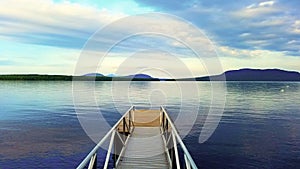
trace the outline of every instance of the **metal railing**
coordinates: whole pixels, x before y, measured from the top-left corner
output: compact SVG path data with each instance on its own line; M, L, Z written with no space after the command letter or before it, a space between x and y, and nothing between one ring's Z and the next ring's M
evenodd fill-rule
M115 161L114 165L117 166L124 151L129 137L132 132L133 132L134 128L133 118L132 114L136 107L132 106L120 119L108 132L92 150L78 166L77 169L82 169L86 167L89 162L88 169L93 169L97 168L97 154L100 147L110 138L110 140L106 156L105 162L103 167L104 169L108 168L110 157L112 150L113 144L121 143L121 149L117 150L115 147L115 152L114 151L115 157ZM124 133L121 136L120 133Z
M133 105L120 119L108 132L92 150L78 166L77 169L82 169L88 166L88 169L93 169L97 168L97 157L98 151L103 144L110 139L106 156L103 167L105 169L107 169L109 162L111 154L114 154L114 167L118 166L123 154L124 154L129 138L134 130L134 112L135 108ZM166 154L171 168L175 168L180 169L182 164L184 168L191 169L198 169L187 149L177 131L173 123L165 109L161 105L160 112L160 126ZM179 153L179 149L178 144L183 152L183 158L179 158L182 153ZM112 149L114 149L114 153L112 153Z
M183 159L185 160L182 161L184 165L183 167L187 169L197 169L197 167L190 154L188 150L184 144L175 127L166 110L161 105L160 111L161 115L161 127L163 139L165 146L168 160L170 164L170 168L175 168L179 169L181 168L181 164L180 157L177 144L178 145L180 146L183 152Z

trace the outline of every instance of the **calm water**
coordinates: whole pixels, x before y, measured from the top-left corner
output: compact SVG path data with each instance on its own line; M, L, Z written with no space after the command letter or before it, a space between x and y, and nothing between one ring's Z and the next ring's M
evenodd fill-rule
M202 144L198 143L199 135L210 107L212 92L210 82L197 82L197 92L192 88L195 84L184 82L177 84L170 82L131 82L130 87L121 83L114 87L111 82L76 82L76 93L72 95L72 82L20 82L0 81L0 168L75 168L95 144L87 135L78 121L73 102L73 96L77 97L76 109L81 113L101 111L103 117L109 124L113 125L121 115L117 112L125 111L132 104L142 107L148 107L157 108L161 104L165 105L175 121L183 113L188 119L195 114L195 109L199 109L193 121L185 125L178 125L181 134L191 127L192 128L184 140L197 165L202 168L300 168L300 83L240 82L233 82L227 83L226 103L223 115L218 127L208 141ZM95 97L91 97L90 92L95 93ZM220 88L225 88L220 84ZM97 103L96 107L93 102Z

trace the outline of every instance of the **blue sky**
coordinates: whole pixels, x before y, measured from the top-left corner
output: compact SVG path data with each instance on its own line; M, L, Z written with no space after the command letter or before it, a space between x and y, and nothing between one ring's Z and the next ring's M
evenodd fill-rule
M108 1L100 0L23 0L1 0L0 5L0 74L25 73L54 74L73 74L76 63L82 48L88 39L99 29L123 17L150 12L159 12L171 14L182 18L198 27L214 44L224 70L237 69L246 67L251 68L276 68L300 71L300 13L297 8L300 4L299 0L276 0L272 1L260 0L227 1L221 0L206 0L202 1L192 0L177 1L173 0L164 1L156 0L131 0L127 1L113 0ZM111 58L107 60L99 71L105 74L117 72L117 68L132 50L142 50L149 45L159 45L161 50L166 50L180 55L190 69L197 75L205 74L204 68L197 62L193 60L193 56L187 51L180 49L183 47L176 47L168 45L172 40L159 37L143 37L139 38L133 38L122 44L113 51ZM147 52L147 56L143 57L145 61L154 62L158 60ZM109 41L112 37L113 33L102 38ZM126 31L127 27L120 27L117 31ZM137 69L128 67L129 72Z

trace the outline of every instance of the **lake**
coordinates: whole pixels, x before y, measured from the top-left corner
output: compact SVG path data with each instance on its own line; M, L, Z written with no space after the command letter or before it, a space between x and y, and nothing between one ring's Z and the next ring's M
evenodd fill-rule
M214 104L212 87L210 82L132 82L128 83L124 82L75 82L76 89L69 81L0 81L0 168L75 168L95 145L82 127L76 113L85 114L92 112L101 113L104 121L112 126L131 105L135 105L139 108L157 108L161 105L165 106L175 122L178 117L186 117L186 119L195 116L191 122L177 125L186 145L199 168L296 168L300 166L300 83L288 82L227 82L226 86L220 84L218 88L227 91L224 112L221 104ZM199 144L199 136L209 111L212 107L222 110L223 114L218 126L210 138L205 143ZM218 120L210 122L218 124Z

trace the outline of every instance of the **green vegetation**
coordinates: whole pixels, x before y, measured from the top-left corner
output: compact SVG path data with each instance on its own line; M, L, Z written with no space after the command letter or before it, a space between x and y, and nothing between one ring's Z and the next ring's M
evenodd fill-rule
M23 75L17 74L19 75L0 75L0 80L28 81L73 81L71 80L78 81L113 81L111 80L116 81L159 81L159 79L151 78L153 79L137 78L132 79L130 78L121 77L117 77L111 78L113 77L99 76L96 77L92 76L76 76L56 75L43 75L33 74Z
M0 80L34 80L49 81L53 80L56 81L54 80L63 81L70 81L72 80L72 76L58 75L41 75L33 74L29 74L27 75L0 75Z

